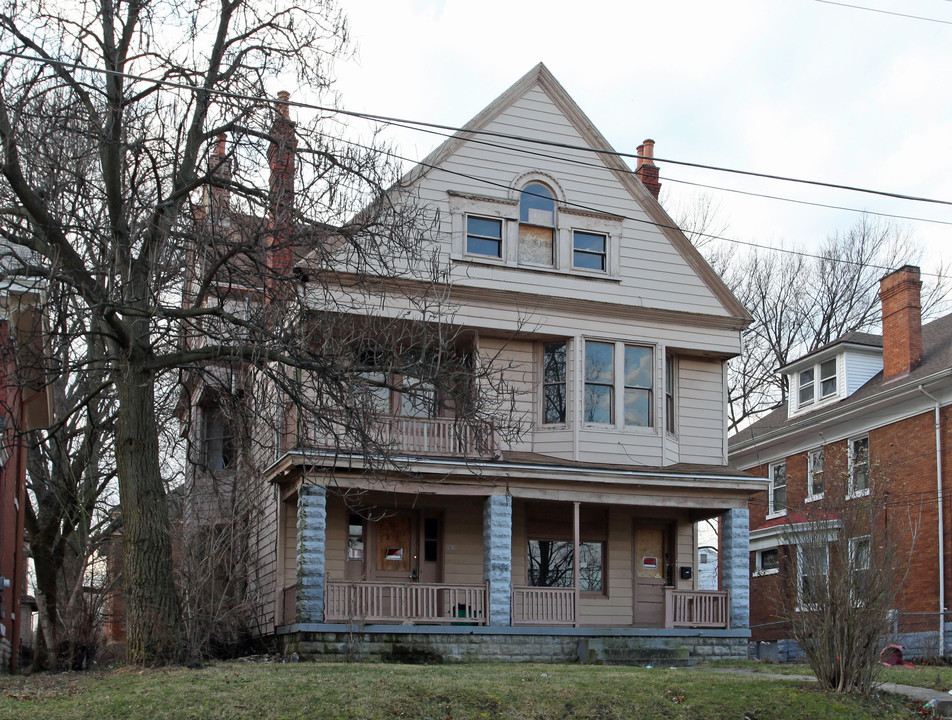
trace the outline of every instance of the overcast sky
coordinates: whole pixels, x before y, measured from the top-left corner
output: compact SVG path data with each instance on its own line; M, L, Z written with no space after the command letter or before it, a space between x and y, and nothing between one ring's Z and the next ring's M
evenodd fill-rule
M465 123L537 63L543 61L618 152L633 152L645 137L656 140L655 156L952 201L952 3L947 0L843 0L850 4L943 20L943 24L899 17L810 0L699 0L528 2L521 0L341 0L356 47L356 57L336 67L342 105L348 109L458 126ZM952 260L952 207L762 180L660 164L667 209L699 192L680 180L859 209L944 221L949 225L902 220L929 253L922 270L933 268L938 254ZM847 229L855 220L855 213L744 196L713 190L728 237L785 247L814 245L832 231ZM421 133L392 131L404 155L421 160L441 139Z

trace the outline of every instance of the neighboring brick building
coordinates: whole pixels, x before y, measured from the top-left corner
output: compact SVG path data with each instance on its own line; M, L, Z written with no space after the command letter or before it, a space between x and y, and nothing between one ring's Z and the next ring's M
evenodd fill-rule
M0 673L17 670L23 623L22 601L27 595L25 566L26 560L24 529L26 502L26 449L22 431L48 426L51 413L43 373L42 319L35 306L38 296L36 289L18 286L8 280L0 284Z
M754 641L773 641L787 637L779 606L785 575L795 571L797 555L796 533L811 511L834 492L841 500L868 492L870 473L877 472L887 481L889 512L912 511L918 523L915 546L897 549L909 555L909 568L896 604L902 631L927 637L946 653L952 644L945 610L949 588L944 572L950 560L948 492L941 486L952 470L952 314L921 325L919 268L906 266L881 279L880 298L883 304L883 336L854 332L779 369L789 378L789 403L734 436L729 441L730 460L737 467L770 480L770 488L750 501L751 626ZM834 478L841 478L849 487L833 489Z

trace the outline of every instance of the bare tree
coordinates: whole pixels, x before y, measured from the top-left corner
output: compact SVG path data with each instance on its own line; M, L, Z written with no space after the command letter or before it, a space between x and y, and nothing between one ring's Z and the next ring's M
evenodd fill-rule
M849 229L832 233L815 251L784 253L767 248L753 248L743 251L712 241L703 252L755 319L744 335L742 354L731 362L729 376L729 421L731 430L738 429L765 412L785 404L788 392L784 376L776 372L780 367L851 332L878 332L880 323L879 280L891 268L920 261L922 253L907 232L895 224L863 215ZM941 267L934 277L925 279L923 309L925 317L934 316L947 308L950 286Z
M903 495L901 487L865 456L856 458L851 476L845 457L828 458L823 499L789 510L785 539L787 555L783 562L784 592L781 600L782 616L788 620L792 638L797 641L820 684L830 691L870 693L880 669L879 656L892 631L890 613L902 588L914 550L922 510L914 504L894 501Z
M7 0L1 19L4 59L0 68L0 138L3 148L0 194L0 236L31 255L10 273L60 283L70 295L78 325L75 367L101 372L102 382L72 403L77 412L106 393L114 401L109 432L115 457L121 512L128 659L140 663L176 659L182 648L181 604L174 585L166 481L178 468L162 465L165 409L173 400L191 443L187 459L208 475L250 472L267 464L267 454L306 438L361 451L384 467L394 444L380 415L382 390L398 388L409 412L452 411L464 433L479 434L489 419L500 433L511 404L486 370L491 358L476 358L474 338L453 324L441 256L430 248L439 228L396 183L398 171L377 148L341 140L333 116L315 113L292 119L287 95L269 100L269 83L280 73L318 95L329 90L329 64L346 47L346 26L330 2L311 2L306 8L242 0L114 3L101 0L32 3ZM234 453L233 429L213 435L215 411L234 399L266 397L241 453Z

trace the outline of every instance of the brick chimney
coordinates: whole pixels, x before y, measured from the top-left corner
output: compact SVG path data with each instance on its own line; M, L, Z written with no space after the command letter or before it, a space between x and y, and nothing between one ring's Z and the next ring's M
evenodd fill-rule
M227 157L227 137L225 133L219 133L215 148L208 161L209 173L214 178L229 182L232 177L231 159ZM210 191L211 204L220 209L228 208L230 199L230 191L226 188L211 186Z
M656 199L658 199L661 186L659 179L659 168L655 165L653 160L654 148L654 140L647 139L637 148L638 162L635 173L639 178L643 184Z
M275 114L271 128L271 140L268 152L270 171L269 202L269 218L271 229L268 246L268 256L270 269L281 276L290 272L293 261L291 242L293 224L296 139L295 130L295 123L291 121L289 104L290 94L286 91L280 91L275 106Z
M919 365L922 355L921 309L920 300L920 268L907 265L881 278L879 295L882 305L884 382L907 374Z

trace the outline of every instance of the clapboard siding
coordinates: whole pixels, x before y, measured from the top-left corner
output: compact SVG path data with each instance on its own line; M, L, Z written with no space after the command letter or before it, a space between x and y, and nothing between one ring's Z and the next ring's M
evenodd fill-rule
M677 428L680 440L680 458L681 462L696 463L720 464L725 462L724 449L726 394L723 384L723 367L721 362L688 357L679 357L678 410Z

